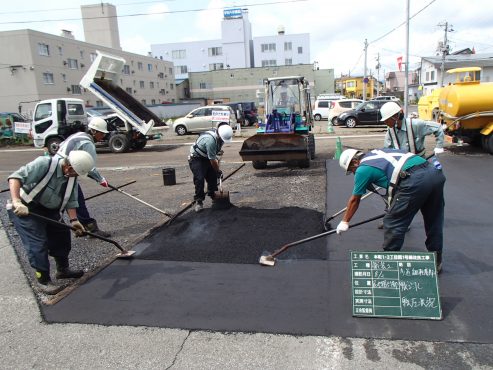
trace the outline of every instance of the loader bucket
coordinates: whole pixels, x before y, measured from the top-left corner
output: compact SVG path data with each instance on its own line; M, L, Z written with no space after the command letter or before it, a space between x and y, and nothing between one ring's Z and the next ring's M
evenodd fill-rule
M245 140L240 151L240 155L244 161L281 161L304 160L309 160L309 153L307 136L291 133L275 133L271 134L257 134Z

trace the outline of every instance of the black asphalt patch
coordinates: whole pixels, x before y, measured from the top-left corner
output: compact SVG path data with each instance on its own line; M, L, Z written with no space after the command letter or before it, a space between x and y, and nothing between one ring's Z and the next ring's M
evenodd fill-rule
M50 322L90 323L108 325L138 325L192 329L277 333L414 340L493 343L493 285L493 256L491 252L491 204L489 190L493 181L490 155L460 156L444 155L441 161L447 178L445 228L444 269L438 280L444 318L440 321L351 317L351 303L349 254L351 250L380 251L383 233L374 222L352 229L341 236L334 235L321 239L323 251L309 252L309 244L293 247L290 259L278 261L273 268L257 265L258 255L265 249L272 251L284 243L299 239L289 234L295 225L305 225L290 208L282 209L296 219L292 224L276 223L262 231L266 241L258 242L256 233L244 233L241 242L237 234L231 244L222 239L218 252L211 246L202 250L206 237L199 246L183 244L184 251L162 252L177 249L168 230L161 229L150 237L160 239L154 243L147 240L137 247L141 257L130 261L118 260L55 305L42 307L44 318ZM345 206L351 191L353 177L344 175L335 161L327 161L327 214L331 215ZM403 251L425 251L423 224L418 215L406 237ZM381 213L385 207L379 196L372 196L362 202L353 223ZM253 217L255 210L238 208L231 211L251 216L248 222L230 219L228 225L238 231L255 220L260 223L250 230L269 225L269 217L261 222L260 217ZM175 232L182 232L201 219L214 223L205 211L194 218L192 213L175 225ZM270 218L275 219L275 210L271 210ZM340 220L340 216L333 221L333 227ZM226 234L219 238L232 238Z

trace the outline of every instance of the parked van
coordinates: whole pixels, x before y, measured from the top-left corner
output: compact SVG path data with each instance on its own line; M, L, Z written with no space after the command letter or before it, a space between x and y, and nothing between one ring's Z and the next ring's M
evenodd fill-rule
M329 98L317 99L315 102L313 112L314 120L319 121L323 119L327 119L329 114L330 102L338 100L347 99L343 96L338 95L340 96L333 96L332 98L328 99Z

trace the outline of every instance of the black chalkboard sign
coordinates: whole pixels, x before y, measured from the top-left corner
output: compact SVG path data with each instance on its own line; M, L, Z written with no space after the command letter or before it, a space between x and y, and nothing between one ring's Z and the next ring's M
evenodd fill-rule
M435 259L435 253L403 252L367 252L351 251L352 306L353 316L374 317L388 317L441 320L442 316L438 286Z

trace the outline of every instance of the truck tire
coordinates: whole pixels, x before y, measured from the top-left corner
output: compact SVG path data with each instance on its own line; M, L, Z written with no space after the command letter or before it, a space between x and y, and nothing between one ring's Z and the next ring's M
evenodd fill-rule
M299 168L309 168L310 166L310 159L305 159L303 160L299 160L298 163Z
M484 144L484 148L489 154L493 154L493 134L490 134L484 139L483 144Z
M50 137L46 142L46 146L50 155L54 155L57 152L61 142L62 142L62 139L59 137Z
M147 140L145 138L143 139L137 140L132 143L132 148L135 150L142 150L146 145L147 144Z
M128 138L125 134L115 134L111 136L109 140L108 145L111 151L115 153L121 153L126 152L129 150L130 146L130 142Z
M265 169L267 166L267 161L252 161L252 165L254 169Z
M309 134L308 137L308 145L310 157L311 160L315 159L315 139L313 134Z
M315 114L314 117L315 121L320 121L322 120L322 116L319 114Z

